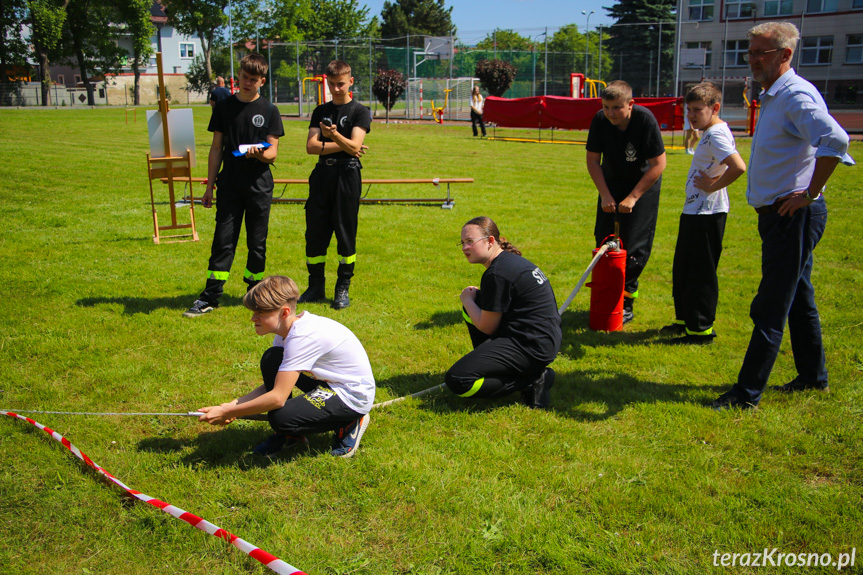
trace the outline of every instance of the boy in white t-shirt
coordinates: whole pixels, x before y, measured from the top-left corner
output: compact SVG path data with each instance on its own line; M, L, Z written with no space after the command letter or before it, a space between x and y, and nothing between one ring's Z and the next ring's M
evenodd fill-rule
M702 130L702 135L695 151L686 184L686 199L681 217L673 264L673 295L676 321L660 330L665 334L683 335L669 342L675 344L711 344L716 335L713 326L718 298L718 281L716 272L722 249L722 244L729 205L727 187L746 171L746 166L736 149L734 139L726 123L720 119L721 93L713 84L705 82L697 85L687 93L685 100L692 129Z
M349 329L336 321L306 312L295 314L299 291L293 279L282 276L271 276L264 279L247 293L242 301L253 313L252 317L257 335L275 334L273 346L264 353L261 360L263 384L248 394L231 402L199 409L204 414L198 419L216 425L227 425L240 416L266 413L275 434L253 449L258 455L272 455L286 446L298 446L306 443L305 435L336 430L331 451L333 456L353 457L369 422L369 412L374 401L375 383L368 357L361 343ZM295 386L303 391L303 395L292 397Z

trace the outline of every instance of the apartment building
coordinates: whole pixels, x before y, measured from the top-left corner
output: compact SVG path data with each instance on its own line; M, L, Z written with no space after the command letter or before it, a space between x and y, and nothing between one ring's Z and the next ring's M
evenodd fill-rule
M704 79L723 86L726 104L742 103L744 98L757 97L760 87L749 80L749 70L744 58L748 48L747 30L756 24L772 20L793 22L801 32L801 40L792 64L794 69L818 88L831 107L861 107L863 101L863 0L681 0L679 78L682 94L692 85Z

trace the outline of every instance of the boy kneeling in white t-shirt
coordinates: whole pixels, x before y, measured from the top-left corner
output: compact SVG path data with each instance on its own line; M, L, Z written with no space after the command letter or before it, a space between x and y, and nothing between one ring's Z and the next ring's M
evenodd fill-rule
M216 425L227 425L238 417L266 412L275 434L253 449L258 455L271 455L286 446L291 447L307 443L305 435L335 430L331 454L335 456L352 457L369 422L369 412L374 401L375 383L368 357L361 343L349 329L333 320L306 312L295 314L299 291L293 279L282 276L269 276L246 293L243 304L253 312L252 319L257 335L276 334L273 345L261 358L263 385L244 396L224 404L202 408L199 420ZM292 398L294 387L305 393Z

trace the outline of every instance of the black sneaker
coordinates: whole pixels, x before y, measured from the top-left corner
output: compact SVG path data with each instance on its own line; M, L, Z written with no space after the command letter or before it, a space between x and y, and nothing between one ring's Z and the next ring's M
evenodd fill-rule
M686 332L685 324L681 323L673 323L663 327L659 330L660 334L665 335L684 335Z
M302 436L292 437L278 434L274 434L253 448L253 453L263 456L268 456L277 453L286 447L290 448L308 444L308 439Z
M715 330L709 334L705 335L699 335L689 334L664 342L668 345L712 345L716 336Z
M521 391L523 403L533 409L548 409L550 402L550 390L554 383L556 374L553 369L547 367L535 381Z
M339 429L333 438L333 442L331 448L331 455L338 457L349 458L355 454L360 444L361 438L368 426L370 419L369 415L367 414L348 425Z
M817 390L827 392L829 392L829 386L826 384L811 383L803 381L798 375L798 377L784 385L778 386L771 386L771 389L782 392L789 393L808 390Z
M736 391L732 387L732 389L718 397L717 399L710 403L710 407L717 411L722 411L732 409L737 409L746 410L750 409L754 410L757 409L757 405L750 402L739 397Z
M624 325L630 322L634 319L634 314L633 310L634 298L624 297L623 306L622 318L622 322Z
M334 294L334 299L331 305L332 308L337 310L346 308L350 305L349 290L350 283L342 280L338 280L335 287Z
M210 303L200 299L195 301L189 309L183 313L183 317L198 317L211 312L219 305L216 303Z

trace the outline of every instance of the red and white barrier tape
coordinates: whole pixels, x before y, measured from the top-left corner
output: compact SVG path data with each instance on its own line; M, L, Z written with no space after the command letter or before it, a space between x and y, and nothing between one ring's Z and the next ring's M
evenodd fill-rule
M305 573L261 549L203 519L174 506L129 488L115 477L94 462L64 437L55 431L31 419L12 412L0 410L0 414L26 421L48 434L54 439L60 443L90 467L121 488L130 495L163 511L205 532L228 542L255 559L273 571L282 575L306 575Z

